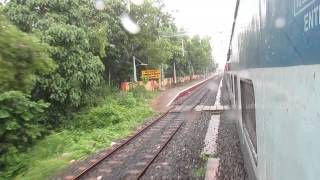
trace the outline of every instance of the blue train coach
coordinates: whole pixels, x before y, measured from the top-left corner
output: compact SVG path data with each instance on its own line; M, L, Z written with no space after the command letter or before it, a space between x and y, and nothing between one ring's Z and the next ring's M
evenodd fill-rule
M237 115L237 125L239 132L246 166L250 179L269 180L315 180L320 179L320 47L320 0L238 0L234 16L234 24L231 36L225 78L233 107Z

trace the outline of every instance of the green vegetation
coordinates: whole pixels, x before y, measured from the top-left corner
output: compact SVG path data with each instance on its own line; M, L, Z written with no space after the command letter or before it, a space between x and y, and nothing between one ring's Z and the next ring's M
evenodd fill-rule
M205 176L207 164L209 159L212 158L216 158L216 154L212 155L202 154L201 153L200 158L204 164L204 167L201 167L193 170L193 172L194 176L199 177L203 177Z
M129 135L135 127L144 122L145 119L153 115L153 111L149 107L145 99L138 94L130 92L124 97L119 94L106 97L98 106L90 108L78 114L66 124L64 128L57 130L36 143L33 147L22 153L18 153L11 151L5 155L9 164L5 173L0 174L0 178L7 179L45 179L68 165L73 160L84 159L89 154L100 150L110 146L111 142ZM149 98L154 96L155 92L144 92ZM126 110L130 107L130 111Z
M12 153L12 152L16 153L20 150L23 150L26 146L30 144L39 137L41 137L43 132L45 132L45 127L41 123L42 119L40 114L45 111L43 110L48 107L48 104L41 102L34 102L30 100L28 96L18 91L8 91L0 94L0 115L1 125L0 129L1 141L1 145L0 150L2 154ZM3 167L6 163L6 155L2 155L0 159L0 162Z
M196 177L204 177L206 172L206 168L209 157L210 159L209 155L203 154L202 155L201 153L200 158L204 164L204 167L200 167L200 168L193 169L192 174Z
M71 1L32 0L31 0L26 1L11 1L6 7L4 11L8 18L18 26L22 30L29 33L33 33L45 43L48 44L48 51L51 58L58 64L58 68L48 76L43 76L39 79L36 88L38 98L46 99L57 106L67 109L74 107L79 107L85 103L86 95L91 93L90 92L102 82L104 66L100 59L105 56L105 51L107 43L106 33L107 29L107 19L99 11L95 11L91 1L79 1L75 0Z
M177 75L204 74L214 69L209 38L190 37L186 36L167 38L163 35L181 34L184 30L179 30L175 24L171 15L163 10L164 4L158 0L145 0L142 5L134 5L125 0L101 0L103 7L97 8L95 2L91 0L11 0L0 7L0 178L9 179L16 178L43 179L52 174L57 167L62 168L68 164L71 159L81 159L90 153L107 146L115 139L122 137L128 134L130 130L152 114L146 101L153 96L140 85L125 96L121 96L117 87L124 81L130 81L132 77L132 57L136 56L148 65L148 69L164 67L166 76L172 76L172 64L177 63ZM136 34L131 33L124 28L123 19L126 15L140 27L140 31ZM185 44L185 54L181 47L182 40Z
M35 75L43 75L51 73L55 67L54 62L49 57L46 44L40 43L40 40L34 37L22 32L8 21L4 16L0 14L0 78L1 76L0 83L0 92L11 90L18 90L24 93L28 94L33 87L35 83L37 76Z
M140 6L131 4L129 10L126 0L104 0L104 9L96 9L95 1L87 0L82 1L76 0L53 1L49 0L12 0L3 8L3 14L21 30L39 38L46 49L46 54L56 62L57 68L49 74L38 76L36 84L33 88L32 96L36 99L43 99L52 104L49 113L55 118L49 118L48 121L63 121L66 115L94 102L91 100L97 88L110 79L114 85L118 86L122 82L132 80L132 57L136 56L148 64L148 68L158 68L163 65L167 76L172 76L172 65L174 61L177 65L177 75L191 75L193 72L199 74L205 73L214 68L214 63L212 59L209 38L190 37L186 36L169 38L161 35L183 33L175 25L171 16L163 10L164 4L160 1L147 0ZM137 35L130 34L122 25L122 17L126 14L136 21L141 30ZM186 50L185 57L181 47L182 40L186 43ZM49 122L58 125L61 122Z
M42 74L44 75L51 72L55 67L53 62L46 53L46 46L41 44L38 39L28 35L18 30L15 26L11 25L4 16L0 15L0 84L0 165L0 169L4 169L8 161L6 155L8 153L16 153L24 150L26 146L30 145L37 139L44 135L46 131L43 121L45 120L43 112L50 105L42 100L32 100L30 96L30 92L34 85L37 78L36 74Z
M204 177L206 172L206 168L197 168L199 169L194 169L193 172L194 176L199 177Z
M201 154L200 157L203 162L207 163L209 158L210 158L210 156L205 154Z

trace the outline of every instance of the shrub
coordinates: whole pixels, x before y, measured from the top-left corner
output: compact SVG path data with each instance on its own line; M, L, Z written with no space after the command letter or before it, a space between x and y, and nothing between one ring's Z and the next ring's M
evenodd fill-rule
M148 92L143 85L140 85L136 87L131 90L131 92L135 98L142 99L140 100L146 99L150 99L152 95L152 93Z
M123 112L124 108L120 107L117 102L113 99L107 99L103 104L96 107L90 108L87 110L75 115L70 121L66 122L65 126L71 128L87 130L91 130L95 128L101 128L109 126L118 123L122 118L123 120L122 114L122 110Z
M125 95L120 97L119 104L122 105L129 107L134 107L132 106L136 105L137 102L135 98L133 93L131 92L127 92Z
M0 14L0 82L0 92L11 90L17 90L21 91L25 93L29 93L33 88L35 83L38 76L36 75L44 75L49 73L53 71L56 67L56 66L52 59L50 59L47 51L48 45L39 42L39 40L31 35L23 33L19 30L7 20L4 16Z
M87 131L98 128L104 128L110 126L115 125L121 122L126 122L132 119L138 118L136 116L144 117L145 115L135 112L136 111L141 111L141 113L146 112L150 113L150 110L145 102L139 101L132 92L127 92L123 97L119 92L118 96L109 96L105 98L101 104L95 107L92 107L82 112L75 115L75 116L65 123L66 128L81 129Z
M36 101L31 101L29 96L19 91L9 91L0 94L0 156L1 154L0 162L0 166L3 167L6 162L6 154L9 150L10 153L19 151L24 150L31 144L45 132L45 129L42 123L43 120L40 115L50 105L41 101L35 102Z

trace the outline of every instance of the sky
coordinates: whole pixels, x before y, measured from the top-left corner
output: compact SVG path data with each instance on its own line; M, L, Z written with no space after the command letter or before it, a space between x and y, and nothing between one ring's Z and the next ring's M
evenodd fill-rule
M226 56L228 48L232 25L233 20L234 8L237 0L164 0L167 10L172 14L175 19L175 21L179 27L183 27L190 35L194 35L207 36L211 37L211 45L213 49L213 56L216 62L218 62L220 68L223 68L226 60Z

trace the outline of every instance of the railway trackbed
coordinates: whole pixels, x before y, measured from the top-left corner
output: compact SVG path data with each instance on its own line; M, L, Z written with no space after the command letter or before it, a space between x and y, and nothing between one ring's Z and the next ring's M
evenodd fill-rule
M127 139L113 146L112 149L106 151L98 154L95 158L89 160L88 163L83 165L73 172L75 174L69 174L63 177L63 179L68 180L93 179L97 180L104 179L138 179L143 176L146 171L161 152L171 140L183 125L187 115L192 111L195 106L200 103L203 98L208 94L208 90L205 88L206 84L200 86L187 96L178 100L169 110L153 121L146 124L143 128Z

